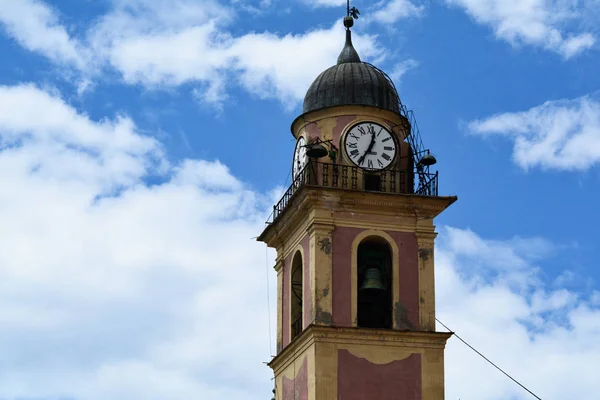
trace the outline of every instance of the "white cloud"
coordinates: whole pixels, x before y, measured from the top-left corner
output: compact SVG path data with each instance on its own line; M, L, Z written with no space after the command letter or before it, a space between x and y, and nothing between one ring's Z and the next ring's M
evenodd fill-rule
M156 140L140 134L131 120L125 117L93 121L54 95L32 86L0 87L0 181L4 182L0 197L0 331L0 398L72 398L86 400L125 399L239 398L260 399L269 395L270 371L261 363L269 358L264 248L251 239L261 231L268 208L261 196L250 191L219 162L188 160L169 167ZM163 182L150 186L143 182L147 174L159 175Z
M266 33L260 34L248 34L235 40L230 49L235 58L235 69L241 74L239 78L242 84L249 92L254 93L262 97L278 98L289 104L302 99L313 80L323 71L334 64L343 46L343 26L338 23L326 30L315 30L302 35L288 35L281 37ZM375 36L353 34L353 42L362 59L382 57L384 52L377 47Z
M567 59L585 50L591 48L595 44L596 40L592 34L588 33L581 34L569 37L562 42L559 48L559 52Z
M592 368L600 356L600 308L594 300L597 295L572 292L562 288L551 289L549 285L536 277L538 268L533 261L547 261L541 255L549 255L552 245L539 238L528 239L516 238L504 241L484 239L472 232L447 227L441 233L436 254L436 274L438 317L464 339L542 398L546 400L572 398L592 400L600 387ZM529 399L530 395L465 346L456 338L451 338L446 351L446 399L475 398L488 400L517 399ZM515 281L523 283L516 286L511 284Z
M124 116L112 121L91 122L86 115L78 113L60 99L31 85L12 87L0 86L0 123L1 139L0 144L11 163L18 160L22 168L35 170L38 178L60 178L89 183L94 182L105 190L112 190L121 185L125 185L135 181L150 167L149 161L161 156L161 150L156 141L137 135L132 121ZM72 165L77 165L76 169L70 170ZM81 156L84 152L90 157Z
M302 35L291 35L279 36L268 33L252 33L237 37L232 37L220 30L213 24L206 24L198 27L189 28L179 32L126 38L115 41L109 51L112 65L123 74L126 81L148 85L177 85L187 82L199 82L206 85L204 92L210 101L222 100L225 95L226 79L239 84L249 92L262 98L276 98L287 104L294 104L301 100L313 79L322 71L333 64L343 45L343 27L335 26L327 30L315 30ZM363 57L373 57L383 54L375 45L375 36L355 36L356 45Z
M392 70L390 74L389 74L393 81L397 82L401 80L404 75L409 71L419 66L419 64L416 60L412 59L407 59L397 64Z
M60 24L57 12L41 1L28 0L17 5L0 5L0 19L13 37L27 49L41 53L55 62L77 68L83 75L76 88L80 94L93 85L102 68L112 68L119 72L126 83L157 87L178 86L189 82L197 86L193 92L205 102L216 104L224 102L230 89L235 86L240 86L250 93L261 98L274 98L289 106L297 104L303 97L312 80L322 71L334 63L343 46L344 37L343 28L339 21L329 29L318 29L295 35L279 35L267 32L252 32L235 36L228 30L236 17L234 10L211 0L202 1L182 0L173 1L115 0L110 11L101 17L79 38L69 35L65 26ZM355 43L362 57L383 59L384 53L377 45L375 36L355 34Z
M344 36L343 27L339 22L328 29L319 29L296 35L277 35L267 32L246 34L239 36L232 36L223 25L225 18L220 16L190 25L162 26L152 22L157 17L152 13L140 15L125 10L106 15L93 31L93 41L98 51L104 53L110 64L121 73L127 82L148 85L178 85L189 82L201 84L201 97L211 102L223 101L226 96L228 85L237 84L258 97L279 99L285 104L295 104L302 99L312 80L327 67L333 65L343 46ZM376 36L354 35L356 46L363 58L381 57L383 52L376 44ZM159 26L149 32L145 26ZM141 18L144 22L134 22L132 26L127 21L137 21ZM136 24L141 25L140 29L130 28Z
M408 0L390 0L388 1L382 1L377 4L372 17L375 21L386 24L392 24L401 19L421 15L424 9L424 6L417 6Z
M589 32L582 32L576 33L571 30L576 29L577 23L585 17L586 9L580 2L565 0L531 0L515 1L493 0L446 0L447 4L464 8L467 13L479 23L491 26L494 30L497 37L513 44L526 44L539 46L558 53L567 59L593 46L596 38Z
M59 16L57 12L42 1L34 0L22 0L18 1L0 1L0 23L11 36L25 48L31 51L40 53L55 62L74 65L78 68L83 68L88 62L89 55L81 44L70 36L66 29L59 21Z
M571 170L586 170L600 162L600 103L595 95L570 100L550 101L524 112L498 114L482 120L477 120L470 123L469 128L473 133L484 136L499 135L514 140L513 157L514 161L523 169L539 166L548 169Z

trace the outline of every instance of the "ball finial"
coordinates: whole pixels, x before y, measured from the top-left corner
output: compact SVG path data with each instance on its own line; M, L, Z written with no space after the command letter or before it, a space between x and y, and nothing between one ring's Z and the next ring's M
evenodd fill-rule
M344 22L344 26L348 29L352 27L354 24L354 18L351 16L345 16L343 22Z

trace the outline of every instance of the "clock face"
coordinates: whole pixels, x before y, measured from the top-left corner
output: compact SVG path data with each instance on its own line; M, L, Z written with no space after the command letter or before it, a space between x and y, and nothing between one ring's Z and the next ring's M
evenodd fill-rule
M300 174L307 163L308 159L306 154L307 150L305 146L306 143L304 137L300 137L297 142L294 152L292 171L292 175L294 182Z
M364 122L353 126L345 135L344 144L345 150L347 155L353 163L362 168L368 170L382 170L390 166L396 157L396 142L391 132L381 125L373 122Z

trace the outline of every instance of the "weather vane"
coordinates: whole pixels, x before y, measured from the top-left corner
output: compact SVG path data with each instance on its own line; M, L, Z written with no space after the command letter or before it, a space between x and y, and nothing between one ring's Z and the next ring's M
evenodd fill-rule
M359 10L355 7L350 7L350 0L347 0L347 16L351 16L354 19L358 19L360 14Z

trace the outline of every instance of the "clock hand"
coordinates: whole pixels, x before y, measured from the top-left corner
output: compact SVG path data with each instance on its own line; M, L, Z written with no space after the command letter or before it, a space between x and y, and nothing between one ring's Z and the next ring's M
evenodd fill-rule
M371 135L371 140L369 145L367 149L360 159L359 158L358 162L361 166L364 161L365 156L371 151L375 143L375 136L374 131Z

